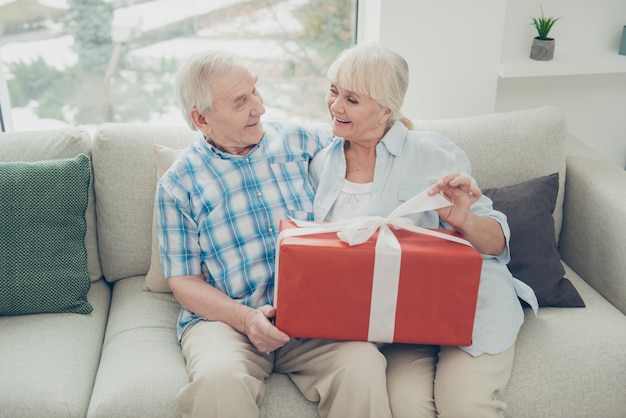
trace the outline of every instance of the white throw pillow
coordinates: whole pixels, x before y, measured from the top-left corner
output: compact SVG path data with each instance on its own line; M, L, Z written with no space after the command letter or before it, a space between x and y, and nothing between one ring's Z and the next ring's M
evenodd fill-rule
M144 286L144 290L148 290L154 292L166 293L171 291L167 280L163 279L159 251L159 244L157 232L157 220L156 203L153 214L152 231L152 243L150 267L145 279ZM173 149L157 144L153 144L153 152L157 167L157 183L183 149Z

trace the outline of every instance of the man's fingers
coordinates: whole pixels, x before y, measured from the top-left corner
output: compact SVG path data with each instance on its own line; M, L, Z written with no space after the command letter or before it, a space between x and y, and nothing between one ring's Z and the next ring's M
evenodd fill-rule
M276 312L276 308L270 305L264 305L258 308L267 318L272 318L275 316Z

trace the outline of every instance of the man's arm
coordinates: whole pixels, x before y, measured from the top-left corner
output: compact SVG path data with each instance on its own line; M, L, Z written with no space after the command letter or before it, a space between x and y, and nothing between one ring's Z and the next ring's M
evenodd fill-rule
M225 323L247 336L260 352L271 352L281 347L289 341L289 336L278 329L267 319L275 316L275 308L268 306L264 306L254 309L237 302L219 290L207 283L201 275L191 276L173 276L168 279L170 287L175 297L184 308L206 319Z

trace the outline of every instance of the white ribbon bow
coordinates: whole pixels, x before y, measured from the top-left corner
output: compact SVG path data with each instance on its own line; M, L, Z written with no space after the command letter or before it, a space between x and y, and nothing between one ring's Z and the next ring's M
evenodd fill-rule
M403 229L471 246L467 240L454 236L415 226L411 220L403 217L405 215L433 210L452 205L449 201L440 194L430 196L424 191L403 203L386 217L374 216L359 217L348 220L326 223L321 223L293 220L298 227L284 230L280 232L276 252L276 276L274 301L277 305L278 274L280 242L282 238L332 232L337 232L338 238L351 246L365 243L378 229L379 233L375 249L375 257L368 337L368 341L385 342L392 342L394 334L396 310L400 273L401 246L390 228Z

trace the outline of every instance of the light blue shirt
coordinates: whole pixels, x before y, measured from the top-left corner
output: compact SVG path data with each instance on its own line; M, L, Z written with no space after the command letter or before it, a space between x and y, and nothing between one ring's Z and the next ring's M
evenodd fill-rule
M431 132L410 131L400 122L395 122L377 146L376 151L377 156L369 208L369 216L386 216L398 206L407 200L430 187L447 174L454 172L471 177L471 164L466 154L454 143L441 135ZM502 254L496 256L484 255L473 331L472 346L460 347L473 356L485 353L495 354L504 351L513 344L524 320L524 314L518 296L529 303L536 312L538 308L536 296L530 287L512 276L506 265L510 261L509 243L510 231L504 214L493 209L491 200L484 195L472 206L471 211L478 215L492 217L500 223L506 239L506 247ZM336 138L332 144L317 154L311 163L309 175L316 192L314 207L315 220L324 220L341 192L345 179L346 167L343 140ZM441 220L435 210L418 214L408 215L416 225L426 228L453 229Z
M314 191L309 183L307 174L310 160L316 153L330 142L331 136L327 130L307 129L300 126L269 122L264 124L265 136L245 157L222 152L202 139L187 147L161 179L157 188L157 208L161 263L164 277L195 275L202 274L207 282L238 302L252 307L273 304L275 249L281 219L313 220L313 205ZM181 338L186 327L202 319L182 308L178 323L178 337Z

